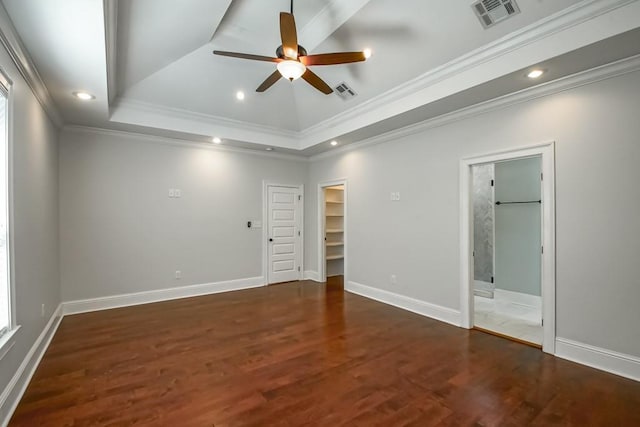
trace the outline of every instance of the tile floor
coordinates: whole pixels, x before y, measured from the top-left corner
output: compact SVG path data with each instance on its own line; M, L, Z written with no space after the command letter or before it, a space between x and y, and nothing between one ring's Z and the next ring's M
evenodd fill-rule
M475 311L474 322L475 326L536 344L542 344L542 340L543 334L541 322L541 308L517 303L499 298L493 299L478 296L474 296Z

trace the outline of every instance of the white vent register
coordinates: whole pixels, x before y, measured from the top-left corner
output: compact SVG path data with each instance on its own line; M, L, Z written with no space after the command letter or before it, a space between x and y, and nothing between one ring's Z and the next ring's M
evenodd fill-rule
M519 8L514 0L481 0L473 3L472 7L476 15L479 19L484 28L488 28L520 12Z
M343 82L341 83L335 87L335 93L344 100L350 99L356 96L357 94L353 89L346 84L346 83Z

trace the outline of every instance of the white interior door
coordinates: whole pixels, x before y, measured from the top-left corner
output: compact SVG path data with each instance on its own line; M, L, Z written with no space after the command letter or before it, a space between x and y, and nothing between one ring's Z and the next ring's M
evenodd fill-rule
M268 186L268 193L268 280L268 284L299 280L301 280L301 226L302 222L301 213L301 193L299 188L291 187Z

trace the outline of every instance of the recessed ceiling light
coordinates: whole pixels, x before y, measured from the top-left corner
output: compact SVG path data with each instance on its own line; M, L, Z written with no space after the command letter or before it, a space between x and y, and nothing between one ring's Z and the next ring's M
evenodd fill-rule
M333 146L337 146L338 144L338 142L334 140L335 141L331 141L330 145Z
M73 95L79 99L82 100L86 101L95 99L95 96L87 92L81 91L75 91L77 92L73 92Z
M531 71L526 76L532 79L536 79L540 77L544 74L544 71L540 69L536 69Z
M272 147L268 147L267 146L266 151L273 151L273 148Z
M365 48L363 51L363 52L365 59L366 59L370 58L372 54L372 50L369 48Z
M241 101L245 99L245 95L243 91L238 91L236 94L236 98Z
M216 144L220 144L222 142L221 138L217 137L213 137L212 140L213 143Z

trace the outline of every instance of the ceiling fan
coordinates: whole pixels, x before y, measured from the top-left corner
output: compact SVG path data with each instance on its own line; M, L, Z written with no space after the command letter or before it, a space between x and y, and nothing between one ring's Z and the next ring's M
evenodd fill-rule
M330 94L334 91L317 75L310 70L308 66L345 64L364 61L367 57L364 52L346 52L309 55L304 47L298 44L295 20L293 14L293 0L291 0L291 13L280 12L280 31L282 43L276 50L276 57L272 57L225 51L213 50L214 54L219 55L252 60L272 62L277 64L277 70L266 79L255 91L264 92L282 77L292 81L301 77L318 90L325 94Z

